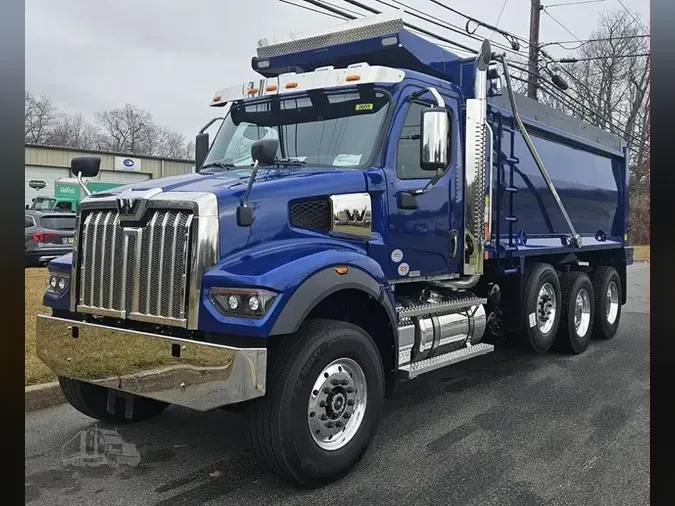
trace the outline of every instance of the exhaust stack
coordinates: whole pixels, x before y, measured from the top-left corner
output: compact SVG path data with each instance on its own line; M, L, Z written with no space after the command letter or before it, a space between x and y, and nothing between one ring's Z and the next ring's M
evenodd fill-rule
M464 199L463 274L468 276L483 275L483 262L485 234L484 230L486 205L485 198L486 151L487 109L487 72L491 57L491 48L488 40L484 40L479 54L476 59L475 71L474 98L466 100L466 117Z

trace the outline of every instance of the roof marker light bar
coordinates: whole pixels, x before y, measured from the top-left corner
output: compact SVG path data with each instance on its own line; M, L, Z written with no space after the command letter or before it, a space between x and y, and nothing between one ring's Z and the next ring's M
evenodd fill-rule
M211 101L210 106L224 106L229 102L252 98L319 89L328 89L354 85L381 83L382 84L395 84L401 82L405 76L404 71L384 66L371 66L366 63L357 63L341 69L335 69L331 66L323 67L310 72L302 73L287 73L281 74L277 77L271 77L232 86L217 91Z
M328 29L306 32L292 33L274 39L259 39L257 53L258 59L263 59L303 51L314 50L340 44L379 37L395 35L404 30L404 23L402 18L388 14L380 14L341 23ZM393 39L387 41L392 44Z

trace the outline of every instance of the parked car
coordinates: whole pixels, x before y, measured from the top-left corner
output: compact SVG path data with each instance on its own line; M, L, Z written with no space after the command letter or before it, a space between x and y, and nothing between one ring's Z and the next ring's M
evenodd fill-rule
M25 266L44 265L53 259L71 252L73 247L76 213L52 212L44 212L33 210L25 210Z

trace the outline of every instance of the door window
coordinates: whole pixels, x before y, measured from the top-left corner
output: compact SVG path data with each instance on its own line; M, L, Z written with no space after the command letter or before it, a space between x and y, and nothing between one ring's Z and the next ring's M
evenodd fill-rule
M430 179L434 176L433 172L423 170L420 163L421 139L421 122L422 112L431 106L427 103L416 101L411 103L408 109L401 134L398 142L397 161L397 172L398 178L403 180L410 179Z

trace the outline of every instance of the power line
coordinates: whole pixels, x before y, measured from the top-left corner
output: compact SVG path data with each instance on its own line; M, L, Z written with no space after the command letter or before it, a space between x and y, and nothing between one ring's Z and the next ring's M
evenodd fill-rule
M308 6L293 3L287 0L278 0L281 2L292 6L301 8L312 12L329 16L336 19L344 20L344 18L334 14L324 11L319 11L318 9L314 9Z
M415 26L408 23L404 23L405 26L436 39L450 44L454 46L458 46L472 54L477 54L477 51L469 47L462 45L433 33ZM339 8L332 6L329 7L318 0L303 0L321 7L337 14L342 15L351 19L356 19L354 17L339 10ZM507 33L511 36L518 39L523 40L522 37L507 32L460 13L454 9L448 8L449 10L458 12L459 14L488 28L497 30L501 33ZM561 69L587 91L589 95L597 99L601 99L600 95L595 93L587 86L566 69ZM351 4L355 5L375 14L380 14L380 12L355 0L343 0ZM606 123L616 130L622 130L606 118L602 118ZM560 93L569 99L578 103L578 100L571 96L561 90ZM542 54L552 62L556 60L549 54L542 50ZM597 113L588 108L588 106L582 105L593 113L597 118ZM537 73L539 77L548 83L550 82ZM622 111L616 111L616 113L626 116ZM627 132L623 131L624 135L629 136ZM552 81L551 85L556 86ZM435 0L431 0L434 4Z
M593 42L597 42L608 41L632 39L641 38L648 38L651 36L647 34L641 34L639 35L621 36L613 37L597 38L587 39L579 41L578 40L556 41L552 41L540 44L540 47L544 47L550 45L558 45L564 49L569 50L574 50L578 49L583 45ZM573 44L577 42L581 42L576 47L572 48L567 48L562 45L565 44Z
M545 14L546 14L556 23L568 33L578 41L581 42L581 40L573 33L566 27L556 18L548 12L546 7L541 8Z
M498 27L499 23L504 12L506 6L508 2L508 0L504 0L499 14L497 20L495 24L496 27Z
M646 57L650 56L650 53L638 53L640 54L616 55L601 56L593 57L571 58L563 58L553 62L560 63L575 63L583 61L603 60L607 59L622 58L629 58Z
M574 2L555 4L545 6L548 8L563 6L567 6L585 4L594 3L598 3L606 1L607 0L586 0L582 1L576 1Z
M445 20L435 19L430 19L431 15L397 0L389 0L405 8L393 6L382 0L376 0L377 2L415 17L463 36L482 43L483 38L468 32L463 28ZM496 42L492 42L494 46L517 55L521 56L521 53L511 47ZM472 54L478 54L475 49Z
M638 26L647 32L649 31L638 21L638 20L633 14L625 5L622 1L623 0L617 0L622 7L629 15Z

